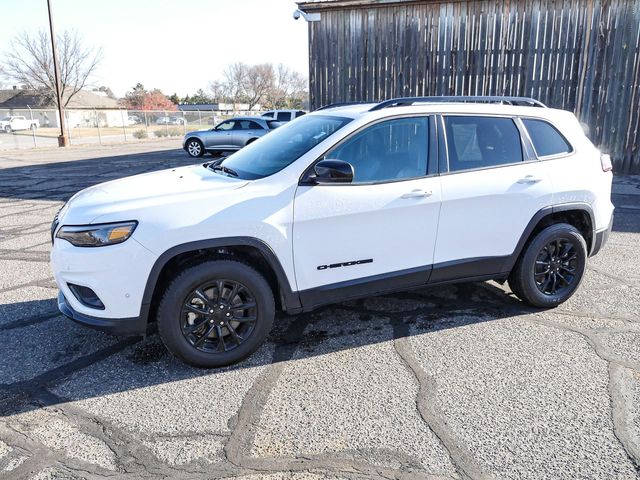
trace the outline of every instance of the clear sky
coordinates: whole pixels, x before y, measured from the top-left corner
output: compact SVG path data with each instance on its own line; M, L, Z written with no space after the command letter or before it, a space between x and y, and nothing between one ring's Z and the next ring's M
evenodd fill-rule
M103 49L103 60L94 80L94 84L110 86L116 95L121 96L139 81L147 88L159 88L166 94L178 93L181 97L206 87L210 81L220 77L226 65L238 61L250 64L266 62L283 63L308 76L308 51L307 24L303 19L295 20L291 16L297 5L292 0L52 0L55 29L59 33L66 29L79 31L87 43ZM23 30L30 32L48 28L47 5L45 0L3 0L0 12L0 45L6 45L15 34Z

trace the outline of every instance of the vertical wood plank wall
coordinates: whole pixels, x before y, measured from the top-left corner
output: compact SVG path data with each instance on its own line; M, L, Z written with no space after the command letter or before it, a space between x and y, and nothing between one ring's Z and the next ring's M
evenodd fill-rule
M640 0L500 0L492 1L409 2L405 4L361 6L332 9L330 5L321 9L321 21L309 23L310 59L310 95L312 108L336 102L357 101L374 101L404 96L449 95L506 95L529 96L540 100L550 106L574 111L580 120L589 127L589 135L593 142L612 155L616 172L640 174Z

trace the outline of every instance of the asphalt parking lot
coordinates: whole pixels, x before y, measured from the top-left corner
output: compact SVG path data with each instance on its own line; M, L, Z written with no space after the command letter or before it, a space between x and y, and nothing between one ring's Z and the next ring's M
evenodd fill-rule
M440 287L346 303L294 317L280 316L267 344L243 364L210 371L189 368L170 357L155 334L144 339L117 338L77 326L57 313L54 299L57 293L48 264L50 221L65 199L85 186L131 174L193 163L182 150L167 149L171 144L158 143L0 154L0 478L233 478L279 480L336 478L561 478L628 479L640 477L640 177L617 177L614 184L615 228L605 249L591 260L580 291L558 310L542 311L525 307L503 286L489 282Z

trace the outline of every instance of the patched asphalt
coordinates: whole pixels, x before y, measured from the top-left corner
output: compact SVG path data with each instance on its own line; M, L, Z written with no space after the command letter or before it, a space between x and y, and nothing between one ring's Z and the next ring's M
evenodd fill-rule
M279 315L269 341L250 358L235 366L216 370L193 369L168 355L156 333L144 339L118 338L75 325L57 312L55 298L57 293L48 263L50 221L66 199L83 187L122 176L195 163L172 140L163 142L0 153L0 478L22 479L137 478L231 478L272 480L462 478L558 478L629 479L640 477L640 177L616 177L613 198L617 208L613 231L605 249L591 261L577 295L555 310L542 311L525 306L511 294L508 286L489 282L446 286L348 302L294 317Z

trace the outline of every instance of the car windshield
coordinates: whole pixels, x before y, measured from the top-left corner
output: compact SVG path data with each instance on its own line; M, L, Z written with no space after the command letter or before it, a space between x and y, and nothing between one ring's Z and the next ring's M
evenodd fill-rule
M7 121L11 120L11 117L9 116L2 118L2 121Z
M307 115L280 127L227 158L220 164L238 173L238 178L251 180L265 177L273 174L285 168L321 142L351 121L353 119L333 116Z

